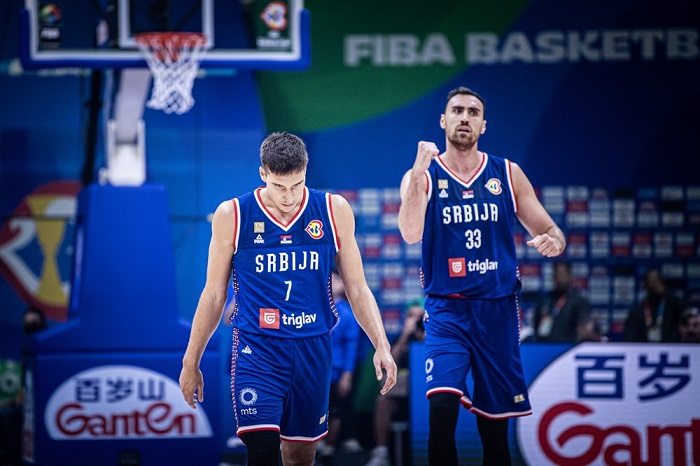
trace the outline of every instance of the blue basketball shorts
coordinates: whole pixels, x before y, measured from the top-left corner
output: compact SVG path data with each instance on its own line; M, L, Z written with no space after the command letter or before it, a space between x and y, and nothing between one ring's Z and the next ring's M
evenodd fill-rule
M328 430L328 408L331 371L331 357L330 334L296 339L261 336L233 329L231 376L231 390L238 435L257 430L278 430L282 439L289 441L312 442L324 437Z
M528 415L532 413L523 372L520 354L518 310L516 296L497 299L465 299L428 296L425 303L427 313L425 346L427 397L440 392L454 393L460 396L461 404L472 412L488 418L498 419ZM473 397L468 393L467 376L470 371L473 381Z

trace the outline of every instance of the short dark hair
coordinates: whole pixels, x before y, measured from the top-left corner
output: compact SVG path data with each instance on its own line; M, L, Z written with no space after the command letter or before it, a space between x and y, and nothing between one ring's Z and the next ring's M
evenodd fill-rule
M40 321L28 326L23 322L24 328L25 333L32 333L43 330L47 328L48 324L44 311L37 307L31 306L26 308L24 312L22 317L24 322L25 316L34 314Z
M464 86L460 86L448 92L447 96L446 103L452 98L456 95L468 95L472 96L476 98L481 102L484 107L485 112L485 102L483 98L479 94Z
M261 145L260 152L261 163L264 169L278 175L285 175L299 172L305 169L308 163L308 155L305 144L299 137L287 132L274 132L267 136Z

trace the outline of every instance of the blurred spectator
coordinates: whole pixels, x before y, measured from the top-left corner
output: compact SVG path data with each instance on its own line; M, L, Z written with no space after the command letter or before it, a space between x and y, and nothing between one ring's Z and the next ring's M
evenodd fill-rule
M681 315L679 326L680 342L685 343L700 343L700 310L696 307L685 308Z
M577 327L577 342L605 342L609 339L603 334L601 326L598 320L593 314L587 314L579 323Z
M20 389L16 397L0 406L0 464L4 466L22 465L21 450L22 414L22 407L24 399L24 394L23 389ZM45 315L41 309L30 307L23 313L23 331L25 338L30 335L45 329L47 326ZM20 364L23 380L24 378L25 365L23 353L20 358Z
M334 270L332 274L332 293L339 318L338 322L331 332L332 364L332 370L329 403L329 420L328 435L318 446L318 464L325 466L331 466L341 434L341 426L347 428L352 418L352 395L354 371L357 363L358 344L361 332L360 327L354 316L350 305L345 294L345 287L339 274Z
M519 338L521 343L528 343L536 341L535 331L533 327L531 326L527 317L527 313L523 311L522 307L519 306L518 316L519 316L520 333ZM534 309L529 313L534 315Z
M40 309L33 307L28 307L25 311L23 315L23 331L25 336L27 336L43 330L47 327L47 323L46 318L44 312Z
M554 263L553 270L553 288L535 308L533 320L533 327L536 333L536 341L545 342L566 342L575 343L577 339L577 329L579 325L589 315L590 309L588 301L576 290L572 286L571 263L559 261Z
M425 330L423 324L424 309L422 300L415 300L408 303L402 331L392 345L391 351L398 368L397 382L393 389L386 395L379 395L376 400L374 411L374 425L375 445L371 453L370 459L366 466L387 466L389 462L389 452L388 445L391 423L399 414L406 418L409 408L409 351L411 342L423 341L425 337Z
M679 328L680 316L685 306L683 301L667 292L666 284L657 269L648 269L643 276L643 285L646 291L645 298L629 310L624 327L624 340L631 342L676 342L680 341Z

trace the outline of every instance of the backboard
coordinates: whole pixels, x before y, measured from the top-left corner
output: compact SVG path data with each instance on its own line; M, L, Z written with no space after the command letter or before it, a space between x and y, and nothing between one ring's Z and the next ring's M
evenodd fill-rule
M270 69L278 70L307 68L310 62L310 17L301 0L25 0L25 6L20 13L20 58L23 66L28 69L74 67L91 68L119 68L147 66L135 43L134 34L146 32L163 32L168 31L204 33L208 38L206 46L207 52L201 64L202 68Z

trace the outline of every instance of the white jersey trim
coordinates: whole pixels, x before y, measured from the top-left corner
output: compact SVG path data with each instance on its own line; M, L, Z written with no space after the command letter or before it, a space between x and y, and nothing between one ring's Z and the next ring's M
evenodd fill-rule
M430 175L429 170L426 170L424 173L426 177L427 181L427 187L428 200L429 202L432 197L432 187L433 183L432 182L432 178Z
M459 177L448 168L442 160L440 155L435 158L436 162L447 172L449 176L464 187L469 188L481 175L484 171L488 163L488 156L486 152L482 152L483 156L482 162L480 166L472 177L467 182Z
M469 409L472 413L480 415L489 419L505 419L509 418L527 416L532 414L532 410L520 411L514 411L502 413L490 413L473 407Z
M510 160L504 158L506 165L506 173L507 181L509 188L511 196L511 200L513 204L514 211L516 214L518 209L512 177L512 173L511 164Z
M234 228L233 236L234 235L233 241L234 253L238 250L238 246L240 235L241 218L240 217L240 205L238 200L239 199L235 198L232 200L233 204Z
M281 438L288 441L307 442L314 442L319 440L324 437L328 434L328 433L327 429L325 432L315 437L293 436L280 435L280 439Z
M288 231L297 221L301 217L307 206L309 201L309 192L307 187L305 186L301 205L290 222L286 225L282 223L274 217L264 204L260 196L260 193L263 188L259 188L255 190L254 197L259 207L268 218L272 222L278 226L284 231Z

